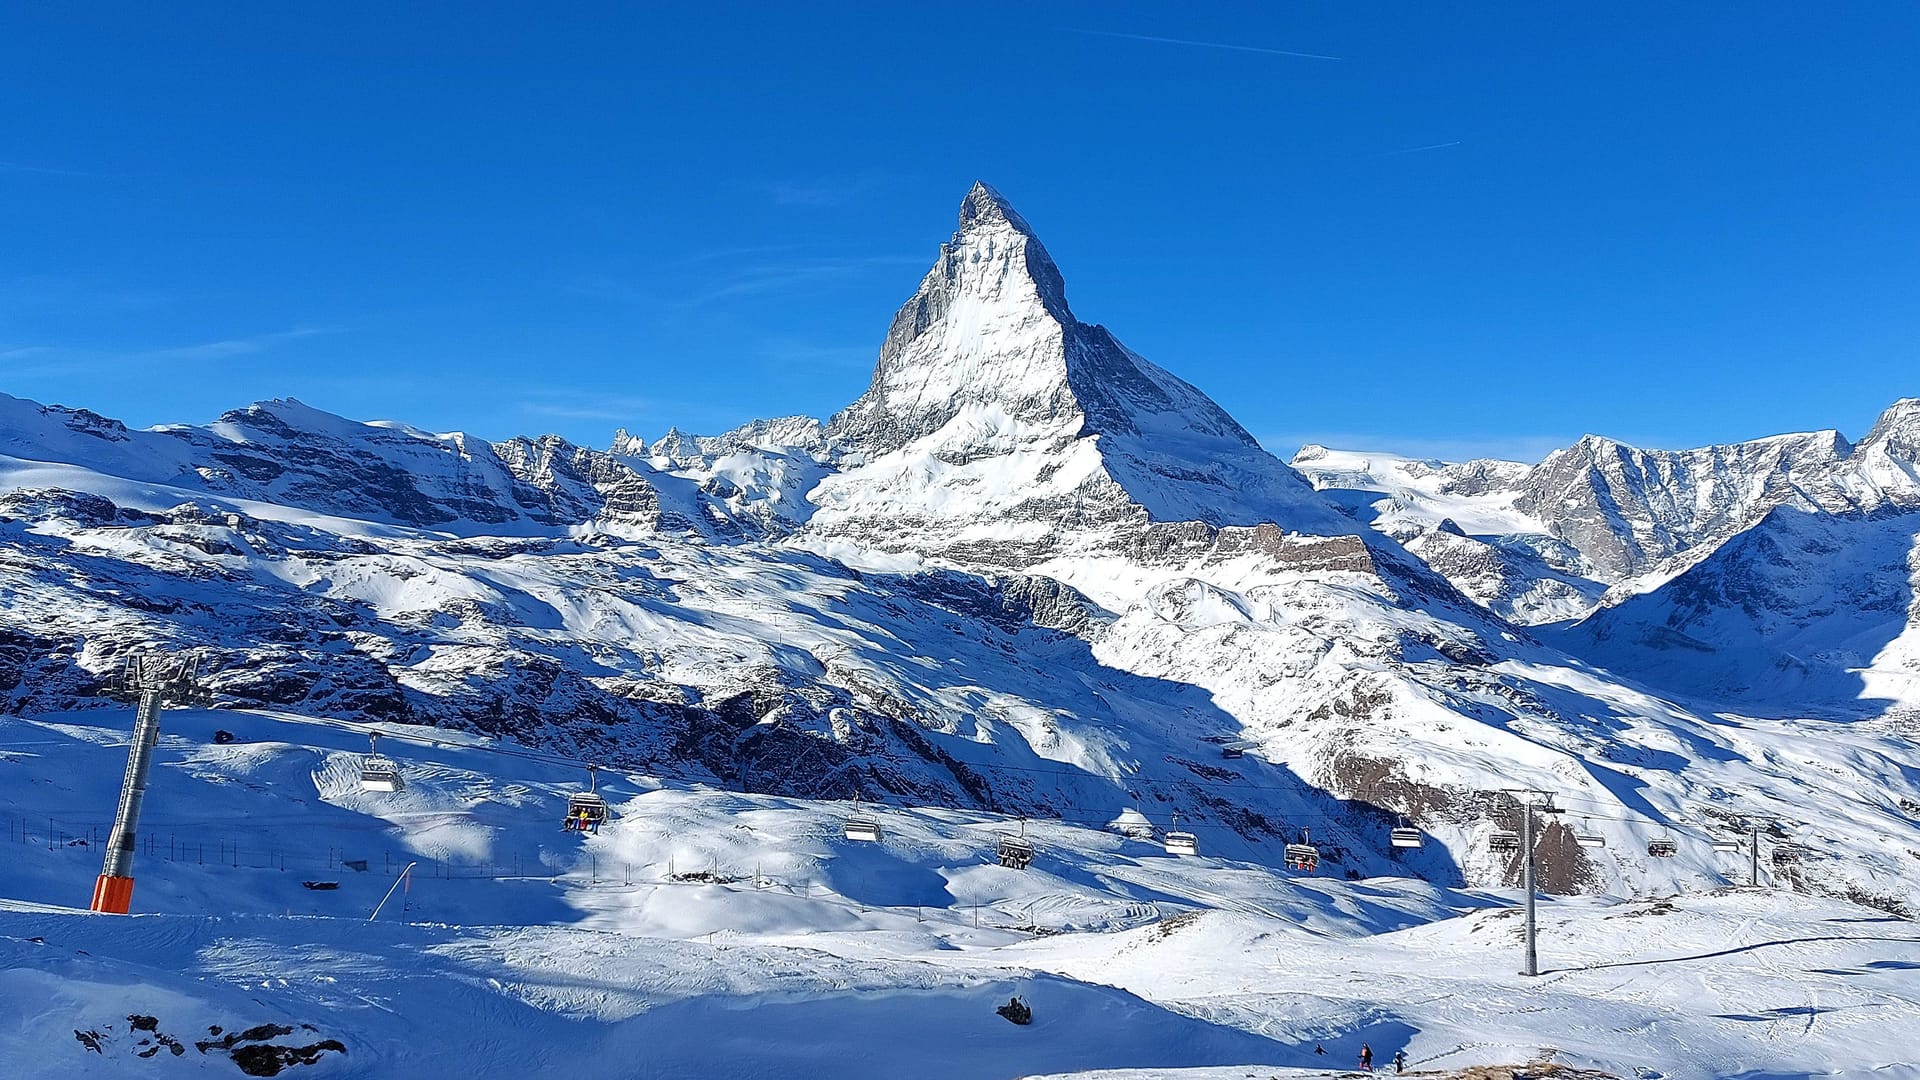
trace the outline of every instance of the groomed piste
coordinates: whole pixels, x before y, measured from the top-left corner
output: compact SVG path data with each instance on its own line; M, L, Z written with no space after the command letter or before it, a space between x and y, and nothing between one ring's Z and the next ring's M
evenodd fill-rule
M1354 1064L1364 1043L1382 1064L1403 1051L1413 1072L1549 1061L1624 1077L1892 1076L1916 1019L1920 937L1912 923L1850 904L1773 890L1706 889L1663 898L1542 901L1542 976L1521 977L1512 894L1447 890L1409 879L1328 880L1207 855L1183 858L1111 828L1029 821L1038 856L1026 871L999 866L994 845L1016 823L979 813L866 804L884 834L874 843L844 837L850 804L754 796L633 773L599 777L612 815L597 835L562 832L559 818L584 773L470 736L427 730L422 742L381 742L406 775L400 792L364 791L365 738L346 728L292 715L170 711L155 762L131 918L82 911L124 761L127 710L0 719L0 808L11 830L0 873L0 1056L26 1076L236 1074L236 1050L338 1045L281 1068L306 1076L523 1075L542 1070L618 1075L1017 1077L1145 1068L1127 1076L1302 1076ZM1016 1027L994 1011L1015 995L1033 1009L1033 1024Z

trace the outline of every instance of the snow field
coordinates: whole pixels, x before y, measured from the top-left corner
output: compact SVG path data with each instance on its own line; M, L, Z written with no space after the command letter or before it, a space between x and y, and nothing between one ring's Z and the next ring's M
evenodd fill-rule
M580 778L564 767L489 752L481 740L440 732L438 747L385 741L408 786L393 796L359 792L357 735L267 714L168 713L145 820L156 831L216 830L242 848L354 857L388 851L420 862L413 885L375 923L365 916L393 880L375 856L368 871L137 858L136 911L119 919L76 912L98 868L98 852L16 840L0 864L0 1060L29 1062L25 1076L233 1074L220 1052L137 1058L124 1016L148 1013L189 1039L214 1024L295 1026L342 1041L310 1076L523 1075L535 1069L624 1075L995 1077L1152 1067L1161 1076L1277 1075L1347 1063L1363 1040L1383 1062L1398 1048L1423 1070L1555 1058L1624 1077L1899 1076L1919 1067L1904 1038L1919 1016L1920 929L1869 909L1777 891L1695 891L1674 898L1545 900L1538 980L1516 975L1518 915L1506 897L1454 892L1405 879L1289 879L1255 863L1176 858L1111 832L1057 822L1029 822L1034 868L1017 873L991 863L992 842L1012 822L961 811L876 807L885 838L862 845L839 834L847 807L701 788L676 781L603 774L615 818L585 838L556 830L559 809ZM22 821L109 813L124 756L121 709L0 723L0 814ZM538 871L436 878L425 869L436 858ZM1019 993L1036 1011L1032 1027L1001 1021L992 1007ZM104 1055L69 1040L71 1029L108 1034ZM309 875L339 882L331 892L303 889Z

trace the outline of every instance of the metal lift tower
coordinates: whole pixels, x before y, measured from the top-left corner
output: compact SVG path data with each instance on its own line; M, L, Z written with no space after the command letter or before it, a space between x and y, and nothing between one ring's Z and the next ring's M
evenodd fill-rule
M138 694L138 705L123 786L101 873L97 880L90 908L95 912L128 914L133 890L132 864L136 848L137 825L147 785L152 753L159 736L159 719L164 697L183 699L194 686L197 659L191 655L176 657L138 655L128 658L124 678L126 690Z

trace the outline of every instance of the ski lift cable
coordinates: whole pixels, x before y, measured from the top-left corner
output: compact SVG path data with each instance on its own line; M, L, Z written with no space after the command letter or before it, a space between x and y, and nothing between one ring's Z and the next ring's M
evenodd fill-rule
M403 730L395 730L393 726L360 723L329 717L306 717L278 713L248 712L252 715L280 722L324 727L401 741L422 746L488 753L565 768L605 769L691 783L703 783L707 779L654 766L641 770L504 745L494 736L479 735L486 742L464 743ZM970 769L983 772L1013 772L1071 778L1075 775L1069 768L1047 769L1009 765L964 763ZM1082 777L1114 783L1193 786L1204 782L1170 778L1108 778L1083 772ZM1276 791L1304 794L1313 789L1284 785L1217 784L1210 787ZM1289 819L1336 823L1340 817L1322 813L1288 815ZM1075 807L1070 808L1106 813L1107 807ZM1233 826L1195 823L1204 827L1229 829ZM473 733L455 732L472 737Z
M406 730L404 726L362 723L321 716L305 716L263 711L248 711L242 714L278 722L324 727L431 748L481 752L568 769L600 769L692 783L708 783L708 778L662 769L653 764L641 769L555 754L506 744L499 737L434 727L429 729L484 740L470 744ZM1309 796L1315 791L1306 785L1283 785L1236 782L1208 783L1200 778L1106 777L1083 772L1076 775L1070 765L1052 769L1013 765L963 762L970 769L987 773L1006 772L1048 776L1061 779L1094 779L1117 784L1200 787L1210 790L1276 791ZM1314 812L1286 814L1287 821L1343 825L1351 823L1345 815ZM1671 830L1672 825L1633 815L1582 812L1582 816L1594 820L1654 825ZM1555 799L1601 806L1612 806L1590 795L1555 792ZM1188 822L1189 828L1226 829L1239 834L1240 830L1226 823ZM1085 807L1068 804L1062 808L1108 814L1107 807ZM1074 823L1095 823L1093 819L1076 819L1063 814L1054 819ZM1110 816L1097 823L1110 822Z

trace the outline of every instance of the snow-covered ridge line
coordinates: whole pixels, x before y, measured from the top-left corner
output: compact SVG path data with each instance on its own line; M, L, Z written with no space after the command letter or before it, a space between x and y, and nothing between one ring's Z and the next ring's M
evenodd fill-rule
M1307 445L1292 461L1317 487L1383 532L1407 544L1457 585L1498 613L1525 623L1570 622L1595 608L1659 587L1780 507L1837 515L1869 514L1920 507L1920 398L1892 404L1858 445L1832 430L1780 435L1683 451L1642 449L1590 434L1535 465L1489 460L1452 463Z

